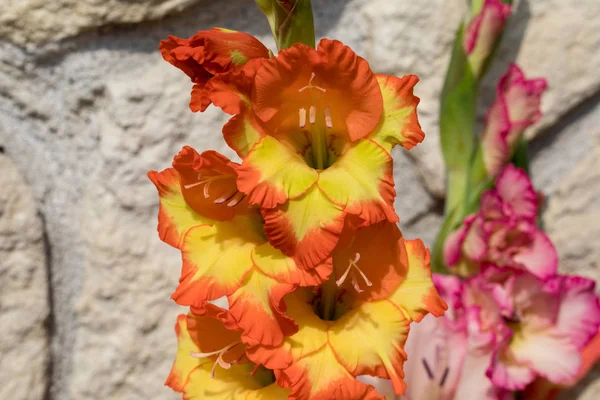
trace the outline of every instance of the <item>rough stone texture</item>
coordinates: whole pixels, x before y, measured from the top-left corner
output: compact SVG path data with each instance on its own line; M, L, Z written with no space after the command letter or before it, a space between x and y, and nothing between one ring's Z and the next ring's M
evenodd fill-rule
M136 23L148 20L155 20L175 12L179 12L199 1L196 0L71 0L4 0L0 17L0 38L4 38L18 44L31 46L59 40L76 35L80 32L105 25L123 23Z
M50 311L43 224L37 212L37 207L29 186L18 172L12 161L0 153L0 324L0 398L18 400L40 400L44 398L48 383L48 372L49 355L47 318Z
M251 32L274 49L267 24L251 1L174 0L170 1L11 1L0 16L0 58L0 144L28 181L46 225L53 306L52 368L48 376L52 385L50 399L169 399L178 398L162 386L174 354L173 318L181 310L168 299L179 277L179 253L159 241L155 232L157 196L145 172L167 167L173 155L186 143L200 150L211 148L232 156L219 134L225 116L212 107L204 114L192 114L187 108L191 83L187 77L162 61L157 51L158 41L170 34L187 37L199 29L221 26ZM597 159L600 146L598 93L598 23L600 15L597 1L541 0L536 2L520 0L499 54L499 61L484 83L481 116L491 100L495 81L511 60L518 60L528 75L549 77L551 89L542 106L548 115L532 134L532 169L537 187L549 195L546 225L560 252L563 270L599 278L593 239L599 217L596 199L600 190ZM399 75L413 72L422 78L415 92L421 97L420 119L428 137L412 152L395 151L396 206L406 238L420 237L431 246L441 221L443 171L438 138L438 101L455 29L465 8L463 0L431 0L426 3L406 0L313 0L318 35L341 39L367 58L375 71ZM576 389L588 400L596 384Z

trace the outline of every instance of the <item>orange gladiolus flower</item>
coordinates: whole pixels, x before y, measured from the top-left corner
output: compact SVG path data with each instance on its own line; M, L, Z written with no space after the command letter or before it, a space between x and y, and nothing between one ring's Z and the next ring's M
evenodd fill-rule
M292 389L289 399L380 399L379 395L369 386L356 380L358 375L370 375L392 380L396 394L402 394L405 389L403 366L406 356L403 349L411 321L419 322L428 312L438 317L448 308L433 285L429 265L429 253L420 240L405 241L394 224L385 222L380 225L372 225L358 232L356 239L337 248L334 257L338 290L325 285L319 290L301 289L286 295L287 315L293 318L299 326L298 332L288 337L277 347L262 346L248 350L249 359L273 368L284 360L290 365L276 372L278 385ZM323 315L326 310L334 310L330 315ZM334 307L329 307L328 302L334 302Z
M409 149L424 138L416 117L418 98L413 95L413 88L418 80L414 75L401 78L374 75L366 61L340 42L323 39L316 50L300 44L280 52L277 57L249 64L236 76L229 74L211 82L210 100L234 116L224 128L225 139L244 160L238 171L238 189L247 195L249 204L260 206L265 222L265 231L271 243L286 255L293 256L301 268L308 269L327 261L338 241L348 215L358 216L366 225L386 220L395 223L398 219L392 206L395 194L392 170L391 148L398 143Z
M203 111L209 106L211 102L205 89L206 84L215 76L234 70L238 67L245 64L252 59L269 57L269 51L262 43L249 34L221 28L214 28L210 30L199 31L188 39L181 38L170 35L167 40L160 41L159 49L164 59L187 74L194 84L191 97L190 106L191 111Z
M174 158L173 167L160 172L152 171L148 175L159 191L160 204L158 229L161 239L182 250L183 265L180 283L172 297L178 304L193 307L196 313L203 313L208 301L228 296L231 316L238 326L244 329L243 338L246 343L268 343L273 345L281 342L284 335L294 333L297 327L291 319L283 315L282 297L299 286L316 285L329 275L332 266L322 265L311 271L305 271L296 267L294 261L269 244L262 228L261 216L256 209L248 207L244 195L236 189L236 170L239 166L218 153L211 150L199 155L191 147L186 147Z
M276 385L273 372L252 363L245 355L245 345L241 342L240 332L228 330L217 316L226 313L212 305L207 315L199 316L193 314L179 315L175 328L178 340L178 352L170 373L165 384L174 390L182 393L185 400L212 398L244 399L285 398L290 391Z

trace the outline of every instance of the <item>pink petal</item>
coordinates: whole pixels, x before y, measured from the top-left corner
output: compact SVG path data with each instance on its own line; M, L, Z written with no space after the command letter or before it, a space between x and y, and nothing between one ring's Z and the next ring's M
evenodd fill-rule
M405 379L407 386L406 396L411 400L426 400L431 398L431 393L435 391L438 393L437 399L444 400L450 400L454 398L453 393L461 376L461 372L467 347L466 332L452 323L448 323L445 317L436 318L432 315L428 315L419 323L412 323L410 333L405 348L408 358L404 365Z
M469 321L469 337L467 355L464 364L460 381L454 395L454 399L467 399L500 400L506 398L507 391L497 387L493 383L486 375L486 371L491 363L495 348L495 335L489 332L487 333L481 331L481 327L476 310L470 309L467 313L467 318Z
M600 326L600 301L595 293L595 282L591 280L575 276L568 276L563 279L562 285L563 293L556 325L559 330L569 337L572 342L578 349L582 349L597 333Z
M510 149L508 145L507 138L511 127L507 109L503 97L499 96L486 115L486 122L483 134L481 138L481 143L483 150L484 162L489 176L494 176L510 158Z
M513 339L510 345L512 351L517 361L527 365L539 375L555 383L568 383L576 376L580 366L581 360L581 356L576 346L563 334L555 329L548 329L543 331L523 332L517 341Z
M557 273L558 265L558 255L554 246L548 237L543 232L538 230L534 233L533 240L530 246L524 247L513 257L514 262L521 264L535 275L543 279L551 276Z
M470 225L465 237L463 245L463 250L466 257L471 260L477 262L481 261L487 255L487 242L483 228L484 222L483 218L475 218Z
M538 208L537 196L530 179L524 171L509 164L500 172L496 181L496 190L503 201L509 205L511 210L515 215L533 220L536 219Z
M521 390L524 388L535 379L535 373L525 364L520 364L501 354L501 351L498 351L494 354L492 366L486 371L486 374L496 386L510 390Z

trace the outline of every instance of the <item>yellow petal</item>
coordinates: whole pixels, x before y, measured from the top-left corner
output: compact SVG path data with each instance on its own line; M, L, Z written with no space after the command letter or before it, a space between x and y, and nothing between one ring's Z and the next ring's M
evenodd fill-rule
M151 171L147 174L152 182L153 182L157 189L159 194L159 203L158 230L161 240L174 247L180 248L184 236L189 228L202 224L212 223L213 221L198 214L186 203L182 193L179 173L173 168L168 168L161 172Z
M387 300L383 300L370 303L363 303L357 308L344 315L331 326L329 334L329 341L339 361L354 375L372 375L390 379L393 383L396 394L403 394L405 389L403 366L406 356L404 347L408 334L410 322L396 306Z
M279 204L285 203L286 199L292 199L302 195L317 181L318 175L317 171L308 166L302 156L298 154L295 150L272 137L266 136L254 146L238 169L238 189L247 194L249 203L259 205L265 208L272 208Z
M393 205L395 194L392 168L393 162L389 153L373 141L367 140L361 140L348 149L333 165L320 174L318 185L330 200L344 209L347 213L357 215L372 224L387 219L395 223L398 219L394 211Z
M214 225L203 225L192 228L186 234L182 248L183 265L180 283L172 297L178 304L187 306L202 307L207 300L214 300L223 296L232 294L242 283L245 276L252 268L251 252L254 247L265 242L261 227L254 214L250 214L237 217L229 221L215 223Z
M447 308L446 304L439 294L432 281L430 266L430 255L428 250L420 239L408 240L405 242L408 255L408 270L405 278L395 291L389 297L390 302L391 301L402 310L406 317L414 321L419 322L426 315L430 313L437 317L443 315Z
M409 75L399 78L393 76L381 75L376 75L383 97L384 110L381 121L370 137L385 149L390 152L393 147L398 144L408 149L423 141L425 135L422 130L418 121L416 109L420 99L413 94L414 87L419 79L414 75Z

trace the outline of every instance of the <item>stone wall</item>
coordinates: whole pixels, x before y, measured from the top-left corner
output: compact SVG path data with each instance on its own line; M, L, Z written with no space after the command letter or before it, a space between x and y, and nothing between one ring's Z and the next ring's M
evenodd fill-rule
M4 153L0 158L0 399L176 399L163 384L175 351L174 318L181 310L168 299L179 277L178 253L160 242L155 232L157 205L156 191L146 177L147 170L167 167L173 155L186 143L200 149L213 148L233 157L219 135L224 116L214 108L201 115L188 111L190 80L162 60L157 50L158 41L170 34L186 37L201 29L219 26L251 32L273 48L266 21L250 0L213 1L209 0L4 0L0 12L0 144ZM482 114L493 98L495 81L514 60L522 66L528 76L547 77L551 86L543 102L544 118L530 133L534 181L548 197L545 225L560 253L562 270L600 279L600 251L594 240L600 232L600 106L600 2L596 0L520 0L499 52L499 59L483 85ZM313 0L318 35L341 39L369 60L374 71L399 75L411 73L419 74L420 118L428 137L410 156L400 150L396 156L397 208L406 237L422 237L430 245L440 222L444 182L437 127L438 100L455 28L464 10L464 0ZM595 399L600 391L600 384L591 380L565 398Z

